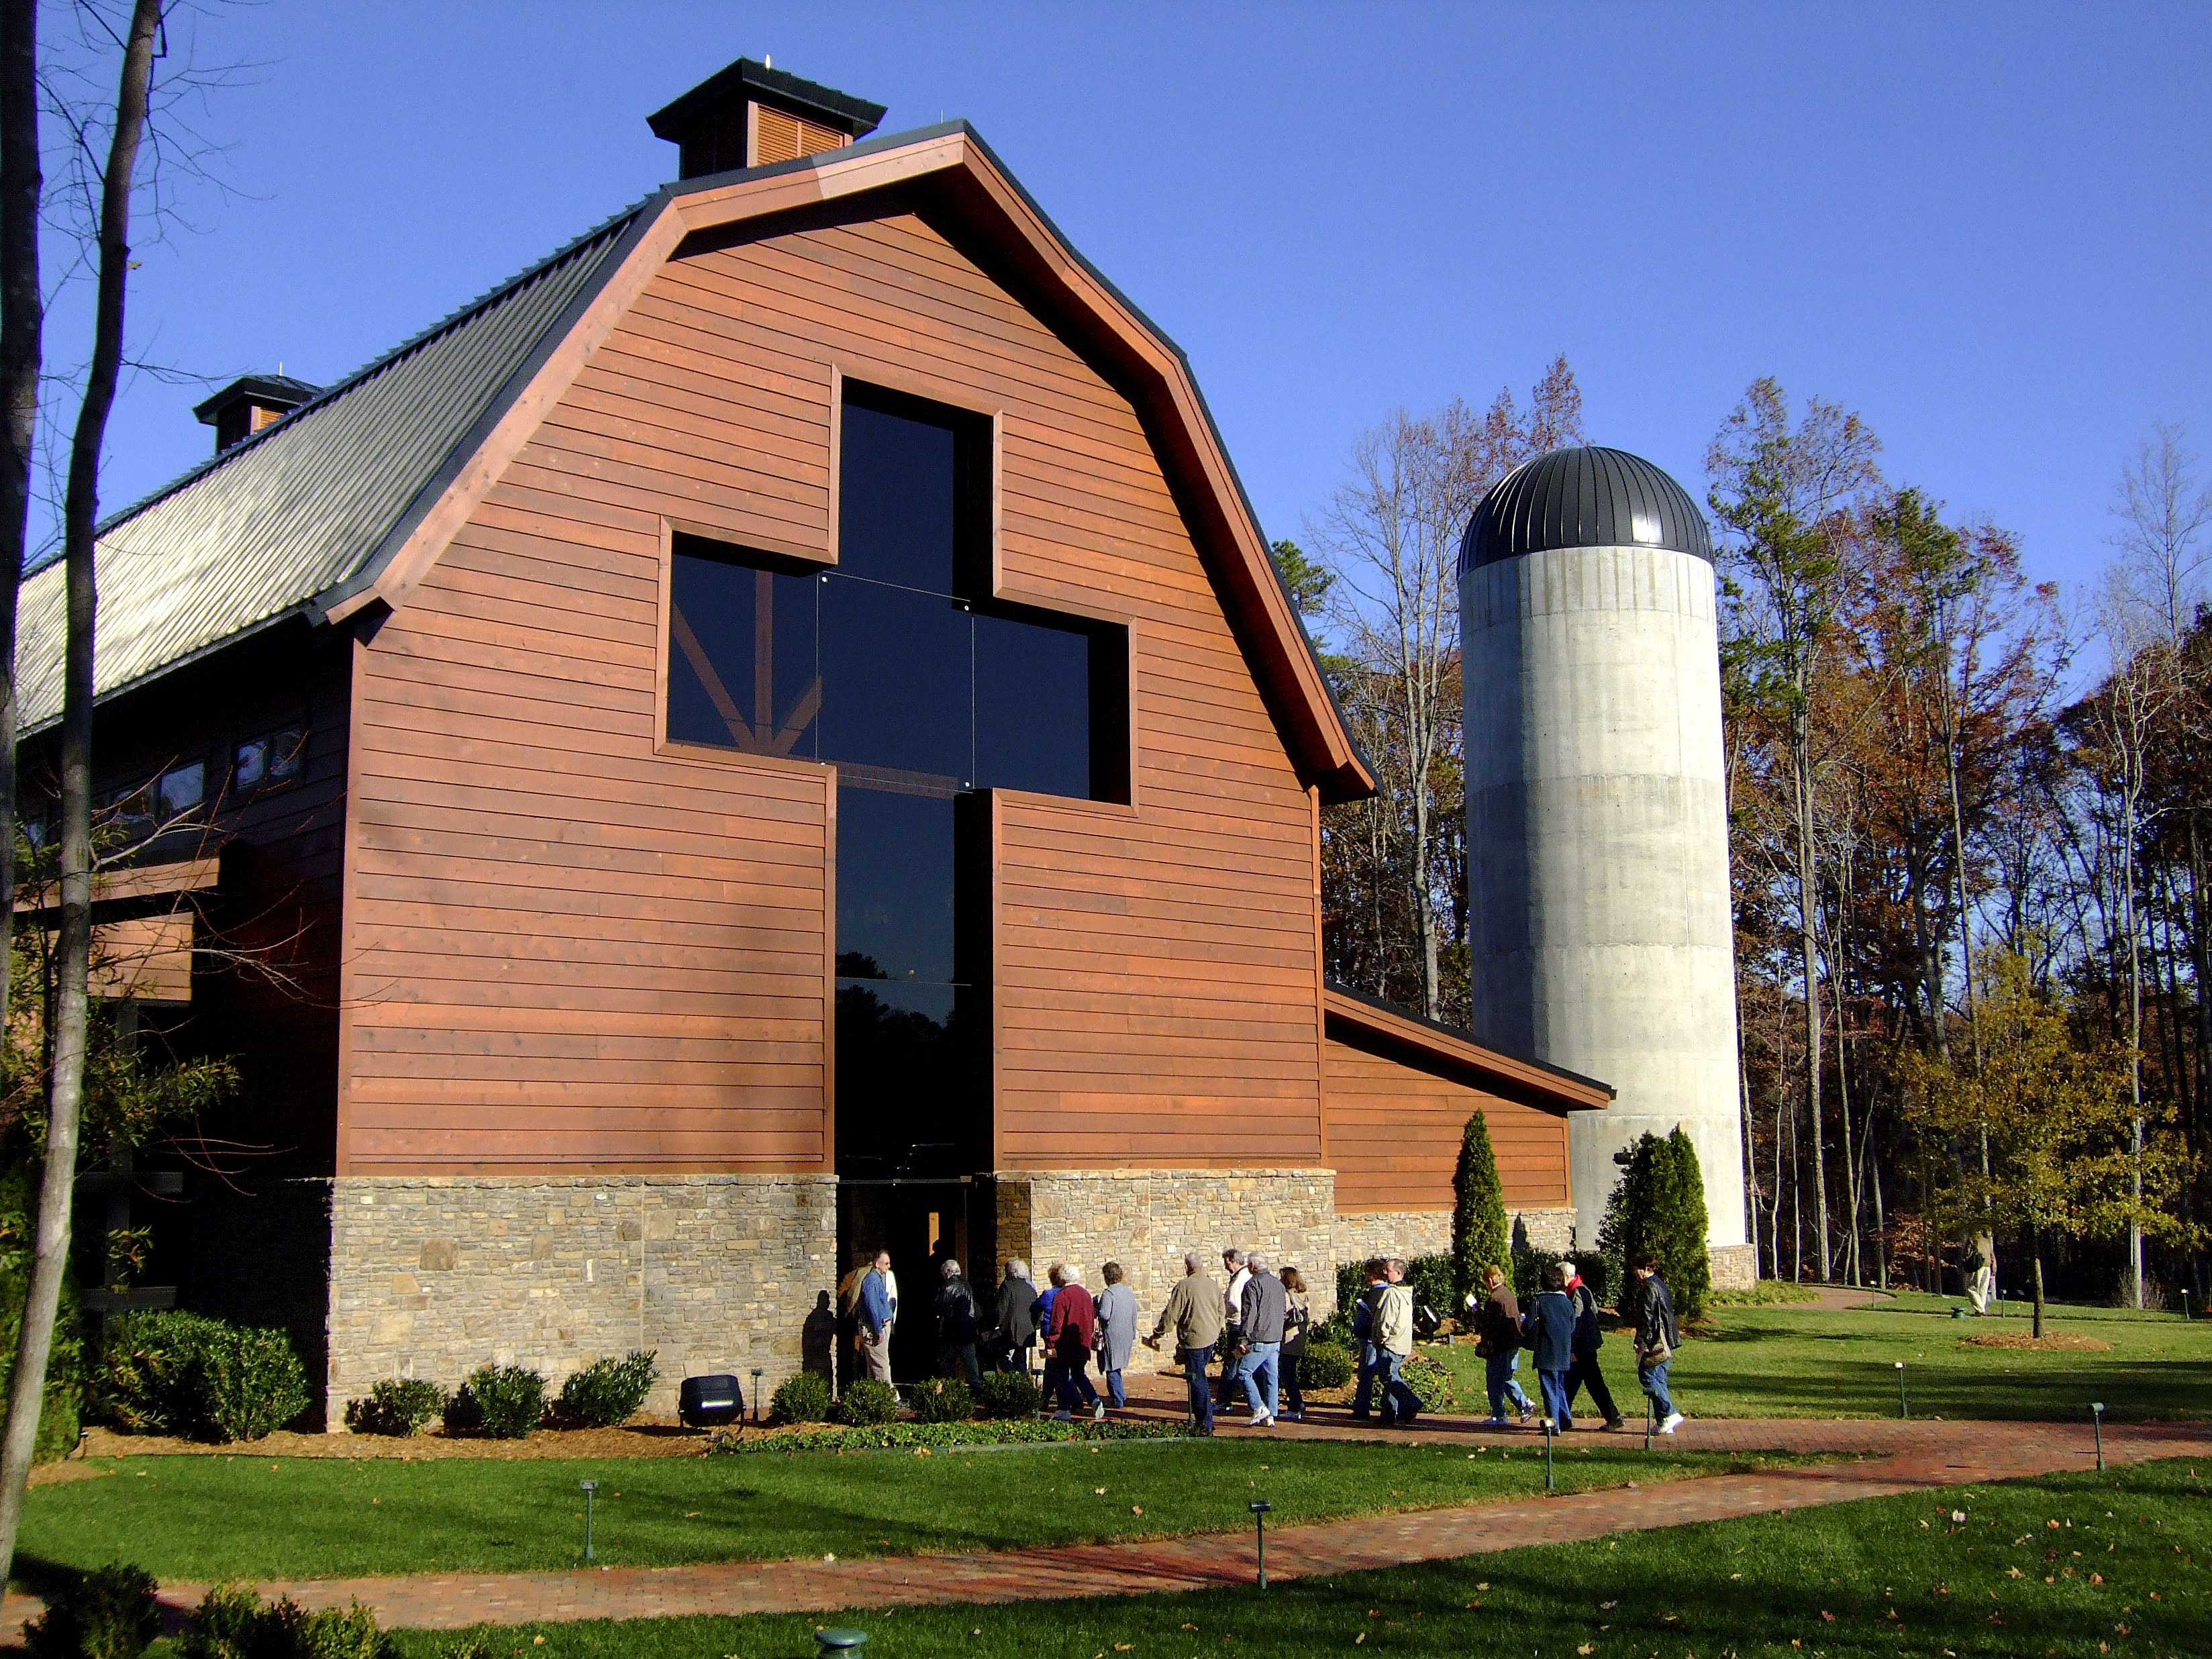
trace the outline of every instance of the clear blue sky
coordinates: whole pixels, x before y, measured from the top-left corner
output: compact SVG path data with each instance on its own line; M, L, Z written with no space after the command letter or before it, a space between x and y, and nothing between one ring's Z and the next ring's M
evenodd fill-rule
M1861 410L1884 438L1890 475L2021 532L2032 573L2075 583L2102 563L2116 471L2158 417L2189 422L2196 448L2212 453L2210 7L2191 6L959 6L321 3L276 0L217 11L198 28L202 59L260 64L200 117L232 193L186 192L191 228L148 251L131 299L134 350L210 377L273 368L331 381L674 174L674 151L647 132L644 114L741 53L891 106L884 131L964 115L1079 246L1187 349L1269 535L1289 537L1334 481L1351 437L1389 409L1525 386L1562 350L1582 380L1591 437L1649 455L1702 495L1704 445L1749 379L1764 373ZM204 389L137 377L118 410L104 499L117 506L202 458L211 439L188 413ZM82 311L72 303L52 319L49 360L82 357Z

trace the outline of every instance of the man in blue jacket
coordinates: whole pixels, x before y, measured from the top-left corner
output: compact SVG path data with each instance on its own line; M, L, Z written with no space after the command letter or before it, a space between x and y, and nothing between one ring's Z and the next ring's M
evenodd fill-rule
M891 1270L891 1260L887 1251L878 1251L860 1284L858 1300L860 1348L871 1376L889 1385L891 1382L890 1341L897 1311L896 1281Z
M1562 1433L1572 1428L1572 1417L1565 1379L1573 1362L1572 1345L1575 1324L1574 1305L1565 1292L1566 1273L1563 1265L1554 1262L1543 1268L1541 1291L1533 1301L1523 1322L1524 1335L1540 1378L1546 1410Z

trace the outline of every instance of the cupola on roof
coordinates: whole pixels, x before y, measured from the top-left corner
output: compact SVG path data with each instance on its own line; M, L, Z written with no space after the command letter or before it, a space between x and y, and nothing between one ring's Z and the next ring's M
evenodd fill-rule
M1707 521L1686 491L1664 471L1637 455L1607 447L1576 447L1554 450L1523 464L1492 489L1477 508L1463 537L1460 563L1462 572L1533 551L1583 546L1650 546L1669 549L1711 562L1712 548Z
M654 135L680 146L679 177L687 179L782 161L847 146L873 131L887 112L885 106L780 70L763 62L741 58L647 118Z

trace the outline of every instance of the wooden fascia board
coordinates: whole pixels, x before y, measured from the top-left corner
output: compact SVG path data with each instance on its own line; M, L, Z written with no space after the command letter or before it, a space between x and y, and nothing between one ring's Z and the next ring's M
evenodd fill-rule
M1468 1039L1454 1037L1416 1019L1393 1014L1333 989L1323 993L1324 1019L1341 1022L1362 1031L1433 1056L1456 1070L1470 1070L1553 1098L1561 1111L1599 1109L1610 1105L1613 1091L1602 1085L1567 1076L1535 1064L1494 1051Z
M92 900L95 906L211 890L219 884L219 855L210 854L154 865L118 866L98 871L94 874ZM15 900L14 908L19 915L58 908L58 883L37 895Z

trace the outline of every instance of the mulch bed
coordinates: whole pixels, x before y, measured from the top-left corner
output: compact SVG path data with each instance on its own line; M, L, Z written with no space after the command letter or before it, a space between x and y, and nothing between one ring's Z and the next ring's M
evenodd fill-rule
M1986 1348L2087 1352L2111 1352L2112 1344L2097 1339L2070 1333L2051 1333L2039 1338L2028 1334L2007 1333L1971 1335L1961 1339L1966 1344Z

